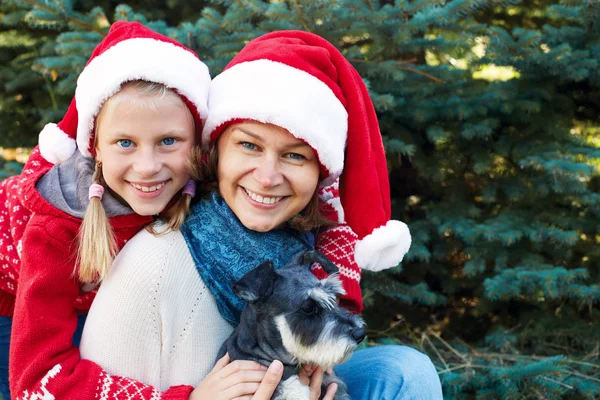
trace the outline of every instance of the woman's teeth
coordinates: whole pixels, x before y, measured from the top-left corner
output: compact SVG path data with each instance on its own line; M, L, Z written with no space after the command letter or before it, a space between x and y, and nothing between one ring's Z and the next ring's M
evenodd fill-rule
M138 184L132 183L132 187L133 185L135 188L144 192L153 192L160 189L164 186L165 186L165 182L160 183L160 184L152 186L143 186Z
M247 189L244 188L244 189L250 198L251 197L254 201L265 204L273 204L278 202L283 198L282 196L276 197L264 197L255 193L252 192Z

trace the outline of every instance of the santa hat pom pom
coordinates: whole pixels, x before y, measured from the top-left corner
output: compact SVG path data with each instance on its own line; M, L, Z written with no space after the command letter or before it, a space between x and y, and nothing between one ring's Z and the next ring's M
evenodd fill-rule
M409 250L411 242L411 236L408 227L405 223L391 219L387 224L376 229L370 234L366 236L357 243L355 249L355 262L363 269L376 272L397 266L402 260L404 256Z
M54 123L48 123L39 134L39 142L38 142L41 155L49 162L53 164L58 164L67 160L76 150L76 143L74 139L70 137Z

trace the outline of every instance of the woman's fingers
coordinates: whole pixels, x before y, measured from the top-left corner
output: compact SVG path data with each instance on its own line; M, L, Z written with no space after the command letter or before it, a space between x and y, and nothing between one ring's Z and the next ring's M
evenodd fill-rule
M313 364L304 364L302 367L303 370L306 371L307 376L310 377L313 373L317 367L317 365Z
M260 382L239 382L223 391L223 397L227 399L234 399L239 397L250 396L256 393L260 385Z
M266 371L267 369L266 367L254 361L240 360L235 361L231 362L219 371L218 376L223 379L228 377L241 371Z
M214 372L218 371L225 367L230 362L230 358L228 353L225 354L225 355L218 360L215 364L215 365L211 371L211 373Z
M312 373L312 368L307 368L307 366L306 365L299 369L298 373L299 379L304 385L309 386L310 382L310 376Z
M336 392L337 392L338 387L337 383L331 383L327 388L326 394L325 395L322 400L333 400Z
M317 367L312 374L309 387L310 389L310 399L315 400L319 399L321 392L321 387L323 379L323 375L324 371L323 371L322 367Z
M283 365L280 361L276 360L271 363L259 387L256 392L252 398L252 400L270 400L275 390L281 379L283 372Z

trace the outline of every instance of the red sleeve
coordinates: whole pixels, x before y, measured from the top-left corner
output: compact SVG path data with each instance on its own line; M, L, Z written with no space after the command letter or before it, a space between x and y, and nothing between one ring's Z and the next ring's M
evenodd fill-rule
M322 253L338 267L340 279L347 294L340 297L340 305L352 312L358 314L363 310L362 292L360 286L361 270L354 260L354 248L358 239L356 235L349 226L340 224L319 233L316 238L316 249ZM316 264L310 271L319 279L323 279L329 275L324 271L320 265Z
M20 266L21 239L30 215L30 213L20 202L17 193L19 176L13 176L0 182L0 315L7 316L13 316L13 311L18 277L18 273Z
M26 250L23 255L16 301L10 352L10 382L13 398L25 400L46 398L83 400L88 399L187 399L194 388L190 386L171 387L167 392L161 393L154 387L123 377L109 375L98 365L88 360L81 360L78 348L73 346L72 338L77 326L77 316L74 303L79 294L79 285L72 276L74 268L77 224L55 218L33 216L23 238L23 246Z

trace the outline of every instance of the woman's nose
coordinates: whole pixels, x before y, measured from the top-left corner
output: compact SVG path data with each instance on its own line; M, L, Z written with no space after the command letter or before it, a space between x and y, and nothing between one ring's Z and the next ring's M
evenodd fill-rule
M259 163L256 167L253 172L253 177L262 187L266 188L275 186L281 184L284 180L283 175L280 170L278 159L274 157L265 156L261 159Z

